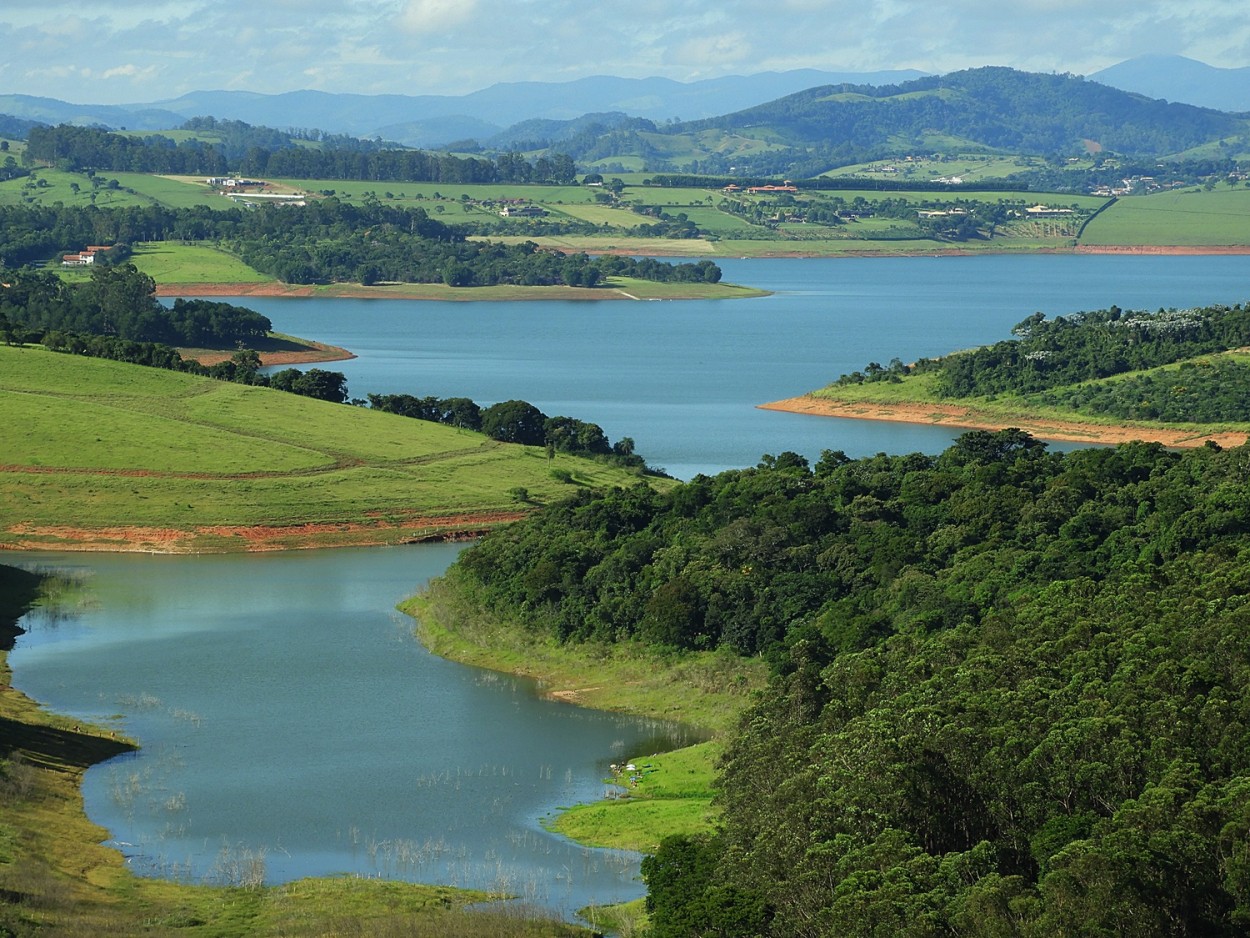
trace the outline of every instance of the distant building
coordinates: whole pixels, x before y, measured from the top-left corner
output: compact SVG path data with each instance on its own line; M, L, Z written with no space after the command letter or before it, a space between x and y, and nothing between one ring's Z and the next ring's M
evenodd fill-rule
M1058 208L1047 206L1043 204L1038 204L1031 207L1026 208L1025 211L1030 217L1054 217L1073 214L1073 210L1069 208Z
M92 245L77 253L63 254L61 262L62 266L87 266L94 265L98 257L105 256L112 250L113 246Z
M502 217L544 217L548 214L547 211L536 205L524 205L520 206L506 206L498 212Z

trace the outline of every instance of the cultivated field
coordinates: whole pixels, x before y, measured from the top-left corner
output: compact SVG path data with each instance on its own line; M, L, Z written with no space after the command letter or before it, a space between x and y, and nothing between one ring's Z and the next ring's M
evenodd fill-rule
M1250 245L1250 189L1220 185L1213 189L1189 188L1154 194L1144 197L1123 198L1092 220L1083 233L1081 243L1093 246L1150 246L1154 245L1208 247Z

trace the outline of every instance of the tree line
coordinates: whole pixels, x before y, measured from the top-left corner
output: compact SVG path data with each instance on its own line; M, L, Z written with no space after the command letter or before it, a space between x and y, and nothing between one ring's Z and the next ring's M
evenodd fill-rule
M897 382L909 375L931 375L934 391L946 399L1015 394L1093 414L1187 422L1209 422L1247 419L1247 367L1237 361L1203 362L1200 357L1250 346L1250 308L1238 304L1186 309L1161 309L1155 312L1122 310L1118 307L1049 319L1039 311L1013 327L1013 338L982 347L908 365L895 358L887 368L875 362L836 381L834 387L879 382Z
M383 281L445 283L455 287L499 284L595 286L611 275L662 281L719 282L721 269L710 261L674 264L648 258L598 257L540 249L532 241L512 245L467 240L463 232L430 217L422 207L399 207L371 197L356 205L331 197L300 206L264 205L253 209L161 208L101 209L94 207L54 207L0 206L0 266L14 267L41 262L74 246L177 239L217 242L255 268L287 283L359 282L368 285Z
M232 174L307 179L481 184L498 183L565 184L575 182L576 170L571 157L557 153L530 161L517 152L506 152L495 158L453 156L336 135L300 135L229 121L195 118L183 126L187 130L209 133L217 141L192 138L179 141L159 134L131 135L95 128L66 125L30 127L27 137L26 160L44 162L67 170L155 173L220 177Z
M598 459L618 465L643 470L647 469L645 461L634 452L634 441L627 436L613 444L598 424L564 416L550 417L529 402L509 399L483 408L469 398L416 397L410 394L370 394L366 397L372 409L484 433L493 439L530 446L546 446L549 456L558 452Z
M671 650L724 647L770 660L775 675L729 743L718 783L722 817L716 836L667 839L644 866L655 935L826 936L1234 936L1250 921L1250 627L1244 534L1250 530L1250 449L1206 447L1179 453L1143 443L1057 454L1020 431L964 434L947 452L852 459L827 451L814 467L793 453L765 458L757 467L697 478L664 494L641 485L599 495L584 493L484 539L460 556L446 583L484 610L558 641L638 641Z
M229 348L248 344L266 336L272 327L268 318L250 309L218 301L176 299L171 307L164 306L156 297L154 281L130 264L94 266L88 283L68 284L49 271L26 268L0 272L0 319L12 330L68 332L112 337L133 342L161 343L184 346Z

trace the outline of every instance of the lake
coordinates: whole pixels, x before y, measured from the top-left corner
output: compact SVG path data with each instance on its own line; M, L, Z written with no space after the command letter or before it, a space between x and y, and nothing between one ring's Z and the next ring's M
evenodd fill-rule
M776 291L769 297L728 301L464 303L390 300L237 299L268 316L279 331L324 341L354 351L359 359L322 366L345 373L353 397L381 393L469 397L484 405L514 398L527 400L547 413L598 422L613 441L628 435L648 462L681 479L756 463L761 455L789 449L814 460L827 448L860 457L878 452L941 451L959 434L956 430L759 411L757 405L811 391L871 362L910 361L1009 337L1011 327L1036 311L1057 315L1117 305L1128 310L1250 301L1250 257L1134 257L1066 256L724 260L724 279Z
M637 855L582 849L544 831L540 822L563 805L602 797L607 764L680 742L682 730L542 701L529 683L444 662L424 652L394 605L452 562L458 545L216 557L0 554L0 563L61 566L87 577L92 602L70 615L30 617L11 657L15 686L59 712L114 723L143 742L142 751L90 770L83 788L88 809L142 873L200 879L224 878L259 856L270 882L342 871L512 891L566 916L582 905L641 896ZM1058 257L736 261L724 262L725 279L775 290L768 298L735 301L469 303L238 298L271 318L277 330L349 347L359 359L324 366L345 371L353 397L373 392L471 397L483 404L520 397L548 412L599 422L613 439L630 435L645 458L682 478L753 464L765 453L941 451L956 435L952 430L762 412L755 405L811 390L871 361L910 360L1007 337L1013 325L1039 309L1051 316L1107 306L1147 308L1242 302L1250 288L1250 257Z

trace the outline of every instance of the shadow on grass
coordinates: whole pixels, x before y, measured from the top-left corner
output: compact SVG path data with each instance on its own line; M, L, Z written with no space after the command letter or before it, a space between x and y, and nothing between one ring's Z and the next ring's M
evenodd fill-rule
M10 566L0 565L0 651L8 651L12 649L17 636L25 631L16 625L17 620L31 608L40 595L40 588L43 578L38 574Z
M82 732L35 724L0 716L0 757L18 750L27 764L54 769L83 769L123 753L134 751L135 747L124 741Z

